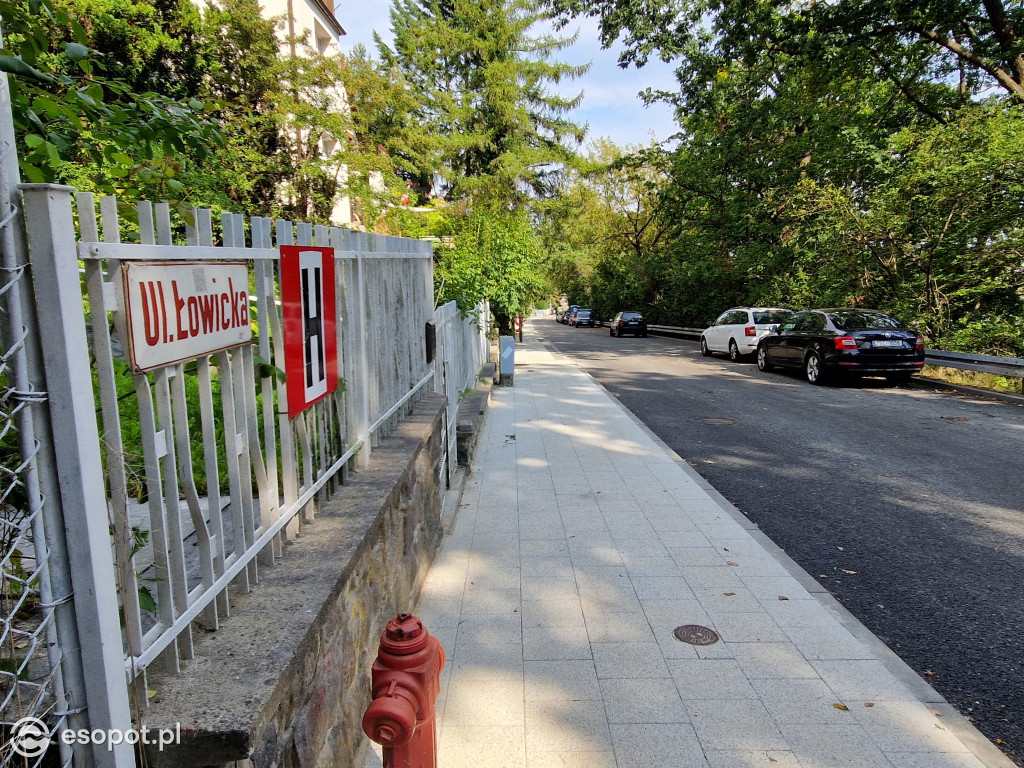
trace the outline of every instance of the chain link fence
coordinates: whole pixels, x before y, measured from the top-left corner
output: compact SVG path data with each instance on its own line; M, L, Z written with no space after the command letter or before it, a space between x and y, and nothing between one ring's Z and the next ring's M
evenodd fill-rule
M0 285L0 761L5 766L71 766L72 748L61 744L55 735L66 727L69 708L61 675L61 657L54 612L55 605L71 598L63 594L55 601L51 585L44 517L45 498L39 487L38 456L41 444L35 433L34 407L45 402L45 394L32 387L26 346L29 341L26 319L31 308L26 261L11 192L17 185L17 160L9 127L9 95L5 76L0 84L0 129Z

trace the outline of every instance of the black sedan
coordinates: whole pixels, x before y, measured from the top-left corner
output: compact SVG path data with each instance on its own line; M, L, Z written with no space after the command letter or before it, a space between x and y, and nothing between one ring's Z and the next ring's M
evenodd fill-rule
M591 309L580 308L576 310L570 315L569 322L569 326L574 326L578 328L583 326L596 327L596 321Z
M647 337L647 323L643 316L640 312L632 311L624 311L618 313L611 322L609 332L611 336L621 336L627 333Z
M923 338L891 316L879 311L858 309L817 309L798 313L790 320L762 338L757 349L757 362L759 370L768 371L775 366L802 368L811 384L824 384L830 376L839 373L855 376L864 375L884 375L891 383L907 383L913 374L922 370L925 355Z

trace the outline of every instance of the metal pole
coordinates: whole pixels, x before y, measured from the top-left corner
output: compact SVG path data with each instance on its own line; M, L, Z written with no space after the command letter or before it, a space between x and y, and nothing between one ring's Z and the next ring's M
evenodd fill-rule
M38 306L47 313L39 328L51 412L54 455L60 471L60 495L46 501L62 508L66 536L77 545L68 551L88 705L89 728L127 732L132 725L126 681L100 447L92 389L79 383L91 370L80 288L70 187L40 184L22 185L26 212L26 225ZM124 744L97 746L93 751L93 764L102 768L124 768L135 765L133 746Z

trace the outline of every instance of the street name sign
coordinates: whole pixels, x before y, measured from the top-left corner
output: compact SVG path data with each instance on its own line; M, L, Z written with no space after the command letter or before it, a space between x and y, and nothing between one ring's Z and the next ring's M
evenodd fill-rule
M252 331L250 324L247 263L241 262L122 262L121 270L128 335L128 359L133 371L148 371L252 342Z

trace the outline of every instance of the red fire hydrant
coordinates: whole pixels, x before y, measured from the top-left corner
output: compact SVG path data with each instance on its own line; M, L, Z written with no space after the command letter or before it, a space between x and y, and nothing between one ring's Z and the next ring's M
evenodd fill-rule
M363 718L363 729L369 738L383 746L383 768L436 768L436 737L435 702L440 690L440 674L446 660L442 644L428 632L419 619L409 613L402 613L390 621L382 634L377 658L372 667L372 700Z

